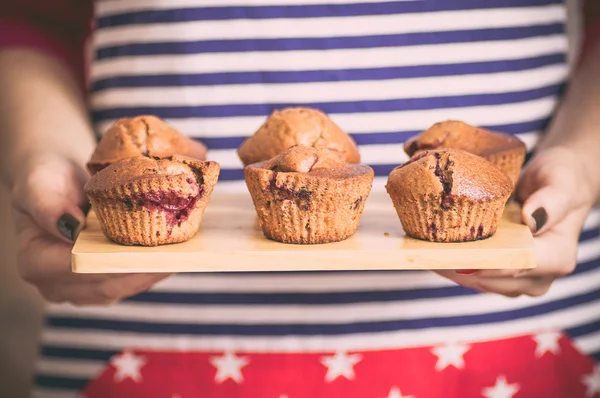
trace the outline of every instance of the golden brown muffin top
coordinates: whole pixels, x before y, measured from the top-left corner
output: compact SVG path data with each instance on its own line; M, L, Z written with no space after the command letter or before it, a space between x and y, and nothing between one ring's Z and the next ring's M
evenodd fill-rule
M177 154L201 160L206 159L207 150L204 145L189 138L157 117L149 115L144 115L131 118L122 118L109 128L99 143L88 164L88 169L93 174L112 163L121 159L142 155L151 157L164 158Z
M334 152L326 148L317 148L301 145L294 145L271 159L266 161L256 163L248 166L250 168L270 170L275 172L288 173L301 173L309 176L330 178L335 179L344 179L372 172L372 169L368 166L348 163L342 159Z
M168 158L158 159L141 156L123 159L113 163L94 175L87 183L85 187L85 193L108 191L142 180L149 180L148 189L150 190L160 186L152 183L161 179L167 179L180 181L186 185L198 188L198 185L203 183L203 173L210 168L218 168L218 163L210 161L202 161L178 155L174 155Z
M250 164L270 159L287 149L297 144L319 148L327 148L335 152L344 160L351 163L360 163L360 156L356 144L353 139L320 110L302 107L294 107L274 111L257 131L250 137L246 139L238 149L238 154L244 165Z
M417 136L413 137L405 143L404 148L405 152L410 156L420 150L424 150L442 148L449 148L460 149L484 157L496 152L501 151L520 148L525 151L525 144L516 137L508 134L493 132L485 129L470 125L464 122L455 120L449 120L437 123Z
M462 150L446 148L442 149L421 151L417 153L406 163L395 168L390 174L388 184L394 184L397 189L410 193L411 196L426 197L439 194L459 198L467 198L475 201L505 197L508 198L513 188L511 180L500 170L490 162L481 157Z

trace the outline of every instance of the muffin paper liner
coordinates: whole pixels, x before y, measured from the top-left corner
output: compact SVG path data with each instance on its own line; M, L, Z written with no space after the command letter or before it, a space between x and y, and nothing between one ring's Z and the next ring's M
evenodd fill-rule
M342 180L336 180L324 178L309 178L301 174L293 173L278 173L268 170L247 168L245 172L247 186L252 197L263 233L269 239L285 243L312 244L335 242L345 240L356 232L365 203L370 193L373 177L367 174Z

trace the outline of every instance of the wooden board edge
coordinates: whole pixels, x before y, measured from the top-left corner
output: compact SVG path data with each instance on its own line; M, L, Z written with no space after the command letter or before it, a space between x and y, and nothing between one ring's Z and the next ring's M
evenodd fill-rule
M189 257L201 257L194 253L153 253L152 257L154 265L150 264L137 253L72 253L72 272L77 273L148 273L181 272L255 272L278 271L335 271L352 270L359 271L394 270L498 269L493 264L503 263L502 269L525 269L536 268L535 257L532 249L519 248L517 249L475 249L469 250L464 262L450 261L445 260L443 251L436 251L429 254L422 251L402 250L371 251L361 251L359 256L356 251L338 252L315 251L293 252L258 251L254 252L203 252L200 260ZM120 258L115 262L115 256Z

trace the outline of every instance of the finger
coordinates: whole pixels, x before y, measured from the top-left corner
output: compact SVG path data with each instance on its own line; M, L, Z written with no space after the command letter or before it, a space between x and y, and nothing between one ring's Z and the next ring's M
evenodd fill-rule
M547 277L559 278L572 272L576 265L577 250L576 249L576 242L567 242L565 238L549 231L549 235L544 235L535 240L535 250L537 267L524 269L506 269L480 270L475 274L480 278L503 278L507 279L512 278Z
M453 271L448 270L436 271L437 273L450 280L451 280L460 285L474 289L480 292L495 292L493 288L497 282L503 286L501 290L508 293L511 289L505 286L508 280L514 281L515 278L509 277L511 278L483 278L479 276L479 271L477 274L467 275L459 274ZM516 282L520 287L523 282Z
M36 285L39 291L42 296L47 302L58 303L68 302L77 305L101 305L110 304L109 299L104 299L92 293L94 287L93 283L81 281L79 283L63 284L52 283Z
M102 281L118 276L140 275L135 273L109 274L74 274L71 269L71 251L72 245L52 236L48 235L37 226L28 214L17 212L15 219L19 245L17 249L17 260L22 277L29 282L37 284L46 281L58 284L76 283L81 284L89 282Z
M552 229L542 235L535 238L535 255L537 267L528 271L522 271L522 276L535 277L550 277L557 278L565 276L573 272L577 264L578 250L578 240L581 228L588 213L587 209L579 209L570 213L559 223Z
M481 291L498 294L508 297L514 298L522 295L535 296L539 296L547 292L552 283L555 279L551 277L541 278L532 277L516 278L508 277L510 278L479 278L478 287Z
M115 301L140 293L149 289L155 284L173 275L169 273L149 273L147 274L123 275L125 276L116 275L112 278L104 281L96 282L94 292L99 297Z
M461 274L453 270L435 270L433 271L443 277L463 286L478 290L477 287L477 280L476 274L469 275Z
M479 270L476 275L483 278L509 278L520 277L526 275L531 269L508 268L510 269L491 269Z
M15 208L30 215L36 224L52 235L68 242L74 241L85 222L85 214L81 207L85 204L85 197L82 190L85 179L85 172L76 167L65 160L48 157L42 157L17 181L13 195L13 204Z
M108 305L113 304L123 299L150 289L154 284L172 275L173 274L137 274L133 275L112 275L101 281L60 284L47 284L39 286L39 290L46 300L57 303L68 302L77 305Z
M535 238L534 243L534 247L536 267L528 269L514 269L480 270L477 272L477 276L488 278L497 277L512 277L516 278L529 277L547 277L558 278L572 273L576 266L577 260L578 239L581 228L588 213L587 209L579 209L570 213L559 223L554 228Z
M107 275L92 274L80 275L74 274L71 270L71 251L72 245L54 236L50 235L41 230L33 220L30 215L17 211L15 215L15 223L18 240L17 261L21 277L30 283L37 285L51 279L55 283L61 283L76 282L81 283L106 279Z
M542 234L560 222L565 218L572 206L570 193L554 185L546 185L537 190L528 197L523 204L522 211L522 219L529 227L532 232L536 235Z
M534 297L538 297L543 295L548 292L553 283L557 279L553 277L535 277L537 278L532 278L534 282L530 289L524 293L529 296Z
M535 157L524 171L523 175L518 187L518 197L522 204L522 219L530 228L535 235L539 235L550 229L564 219L571 209L578 207L576 189L578 188L572 176L573 171L568 167L563 167L543 157Z
M548 179L545 173L539 174L535 169L535 164L531 164L522 170L520 178L517 184L515 195L519 203L523 204L540 186L545 185L544 180ZM531 163L535 163L536 159L534 158Z
M500 277L496 278L483 278L478 275L472 275L466 276L458 274L452 271L436 271L437 273L459 284L473 289L482 292L499 294L508 297L517 297L523 295L538 296L546 292L555 278L550 277L540 278L533 277L527 278L518 278L510 277L504 278Z
M566 245L564 241L546 238L544 242L536 242L536 263L540 265L534 268L520 269L508 269L480 270L475 274L479 278L501 278L505 279L516 278L546 277L559 278L568 275L575 269L577 256L576 244ZM457 272L458 275L465 276L465 274L461 274ZM548 249L549 245L553 249Z
M551 231L535 240L535 248L536 260L538 267L527 273L526 276L551 276L557 278L565 276L573 272L577 263L578 233L565 234Z

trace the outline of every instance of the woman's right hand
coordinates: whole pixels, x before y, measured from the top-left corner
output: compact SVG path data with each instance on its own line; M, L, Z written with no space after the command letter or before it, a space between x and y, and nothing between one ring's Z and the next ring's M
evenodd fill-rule
M15 177L12 194L17 240L17 258L20 274L26 281L36 286L46 300L53 302L68 302L78 305L111 304L124 298L146 290L171 274L74 274L71 270L71 251L73 243L85 221L85 214L81 207L86 203L83 187L87 178L87 174L83 167L58 154L46 153L33 155L23 162Z

